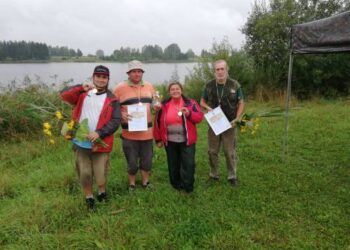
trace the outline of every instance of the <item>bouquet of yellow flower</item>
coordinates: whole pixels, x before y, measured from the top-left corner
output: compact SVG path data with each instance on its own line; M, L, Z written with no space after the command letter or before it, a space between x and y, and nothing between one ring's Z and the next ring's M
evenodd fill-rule
M72 140L74 137L78 142L82 142L87 140L87 137L89 133L88 120L87 118L80 122L81 123L76 123L74 120L64 121L63 122L64 116L61 111L57 111L56 110L55 115L57 121L56 122L58 126L62 125L60 132L61 135L67 140ZM44 122L43 125L43 131L45 135L49 138L49 142L50 144L54 144L55 142L53 138L52 128L53 128L50 122ZM94 144L99 145L105 148L109 146L100 138L98 138L94 143Z
M89 133L88 120L87 117L78 124L74 124L74 120L67 123L64 123L61 130L61 134L67 139L73 139L73 136L77 141L81 142L86 141ZM98 138L94 143L101 146L105 148L109 146L100 138Z
M242 133L250 132L253 136L255 134L258 129L260 125L260 120L259 116L255 116L254 114L248 114L244 113L242 116L241 120L237 122L237 126L240 130L241 134Z
M259 113L260 114L253 113L247 114L249 113L245 113L242 115L240 120L236 121L236 124L239 129L241 133L247 133L247 132L253 135L256 134L257 131L260 126L261 118L264 117L279 117L284 115L284 110L280 109L277 109L272 111Z

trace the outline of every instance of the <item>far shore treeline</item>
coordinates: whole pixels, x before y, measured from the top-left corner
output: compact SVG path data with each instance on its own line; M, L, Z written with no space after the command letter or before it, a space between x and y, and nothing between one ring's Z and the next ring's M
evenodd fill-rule
M0 62L14 62L30 60L35 62L35 60L48 60L53 61L62 60L60 61L71 60L82 61L83 57L91 60L98 61L102 60L109 61L125 62L131 60L136 59L144 61L179 61L177 60L186 61L193 61L196 56L192 49L187 50L184 54L176 43L172 43L164 49L158 45L145 45L140 49L136 48L124 47L114 50L111 55L106 55L102 49L98 49L94 55L90 54L84 56L83 52L79 49L75 50L66 46L50 46L44 43L21 41L0 41ZM205 55L209 53L203 49L201 55Z

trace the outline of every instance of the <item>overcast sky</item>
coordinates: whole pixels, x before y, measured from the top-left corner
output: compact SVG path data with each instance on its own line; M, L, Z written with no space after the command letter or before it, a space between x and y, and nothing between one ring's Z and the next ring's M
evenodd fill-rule
M198 55L202 49L210 49L214 39L219 42L226 36L234 48L240 48L244 40L244 36L240 31L245 22L252 7L253 0L0 0L0 40L20 40L42 42L52 46L67 46L74 49L81 49L84 54L95 54L97 49L103 49L106 55L110 55L114 50L122 47L140 48L144 45L158 45L164 48L172 43L177 43L184 53L191 48Z

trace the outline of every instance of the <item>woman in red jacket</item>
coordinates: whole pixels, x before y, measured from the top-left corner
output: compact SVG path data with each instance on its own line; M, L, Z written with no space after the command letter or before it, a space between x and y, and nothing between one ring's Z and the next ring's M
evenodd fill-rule
M178 82L169 83L168 90L170 98L162 102L161 109L156 113L154 125L154 136L158 147L164 145L166 150L170 182L174 189L183 190L189 193L193 191L195 164L195 144L197 140L197 135L196 124L202 121L204 115L197 102L182 95L183 89L182 85Z

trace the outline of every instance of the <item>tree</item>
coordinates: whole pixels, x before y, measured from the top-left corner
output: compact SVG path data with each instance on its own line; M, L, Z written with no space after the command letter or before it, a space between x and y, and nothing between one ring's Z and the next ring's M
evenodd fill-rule
M189 59L191 59L195 58L195 54L192 49L189 49L186 53L186 57Z
M180 58L181 56L181 51L179 47L176 43L173 43L166 47L164 51L164 59L167 60L176 60Z
M143 45L141 52L142 50L142 55L144 59L145 60L149 60L153 58L153 53L154 55L153 50L154 50L152 45L145 45L144 47Z
M104 57L104 51L102 49L98 49L96 52L96 56L100 58Z
M77 49L77 56L79 57L83 56L83 54L81 50L79 49Z
M302 0L298 1L292 0L271 0L268 5L263 1L260 2L256 1L245 25L242 30L246 37L245 49L248 55L253 59L255 75L258 76L255 82L261 83L272 88L283 89L287 80L289 51L290 27L295 24L311 21L330 16L345 10L350 7L347 0ZM316 60L323 65L331 57L325 57L321 60L316 56L308 56L307 58L299 60L295 59L295 73L298 67L306 68L307 65L313 65L312 61ZM312 76L304 78L300 87L310 85L317 78L321 84L327 75L321 72L319 76ZM307 88L311 92L316 90L313 88ZM337 60L345 60L341 57L337 57Z

